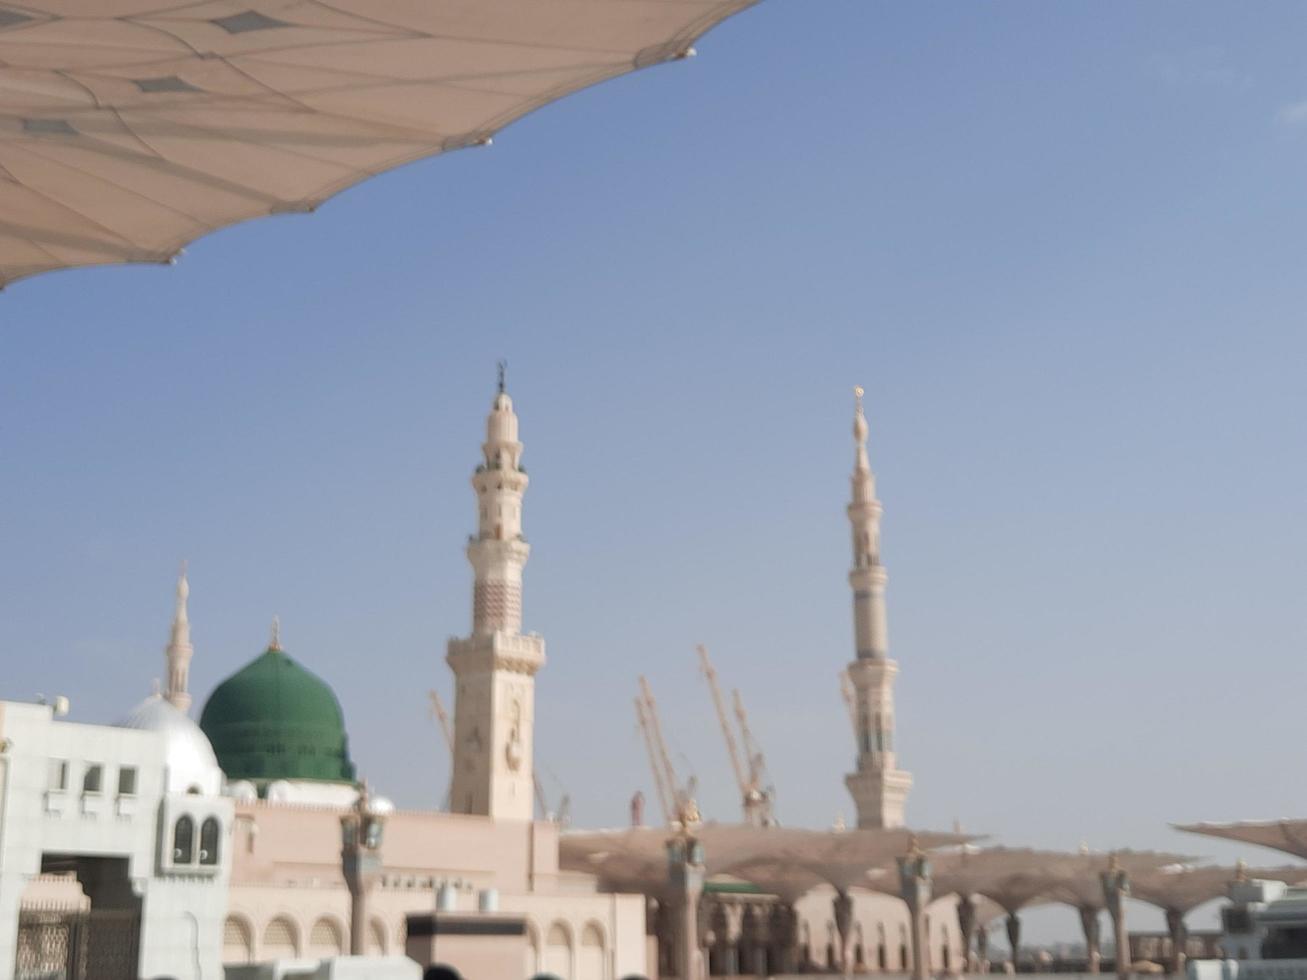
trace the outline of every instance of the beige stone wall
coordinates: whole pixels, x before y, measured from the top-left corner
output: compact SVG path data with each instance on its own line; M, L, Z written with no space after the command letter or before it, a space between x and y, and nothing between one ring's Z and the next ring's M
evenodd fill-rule
M370 953L403 953L407 913L434 910L440 883L455 883L458 910L475 911L480 891L498 890L500 911L525 915L529 927L521 977L531 976L540 966L567 964L565 971L553 970L566 980L606 980L645 972L644 898L597 893L592 877L558 873L558 826L434 812L398 811L388 819L383 848L385 870L382 883L371 895L367 935ZM238 803L232 844L233 872L224 948L227 962L251 962L274 957L330 955L334 943L343 951L348 937L349 898L340 869L340 808L272 804L256 801Z

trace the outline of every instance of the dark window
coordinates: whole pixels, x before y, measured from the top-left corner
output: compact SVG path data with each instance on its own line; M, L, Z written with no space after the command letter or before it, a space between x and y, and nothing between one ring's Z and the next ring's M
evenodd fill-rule
M118 778L118 796L134 796L136 793L137 775L137 770L133 767L123 767L119 769Z
M98 764L88 766L85 772L83 782L83 792L86 794L100 794L102 787L103 767Z
M173 840L173 859L176 864L191 864L194 859L194 845L195 827L193 819L189 816L182 816L176 821Z
M215 817L208 817L202 822L200 837L200 852L199 859L201 865L217 865L219 860L220 832L220 823Z

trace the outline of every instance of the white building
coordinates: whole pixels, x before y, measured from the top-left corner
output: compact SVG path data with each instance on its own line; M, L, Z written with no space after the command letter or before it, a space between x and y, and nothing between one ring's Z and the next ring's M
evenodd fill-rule
M184 980L221 977L221 933L227 908L230 859L227 848L234 807L221 793L222 775L208 741L191 720L165 699L155 695L139 705L119 727L64 722L50 705L0 702L0 980L30 976L93 976L98 980L164 976Z

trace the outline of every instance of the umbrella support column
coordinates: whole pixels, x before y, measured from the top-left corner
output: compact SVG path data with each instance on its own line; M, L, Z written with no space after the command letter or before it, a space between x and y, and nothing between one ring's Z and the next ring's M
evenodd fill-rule
M702 892L704 877L702 844L697 840L685 835L671 838L667 843L669 881L674 937L674 966L680 980L702 980L702 954L700 949L699 924L699 900Z
M973 949L976 933L976 905L974 895L960 895L957 906L957 911L960 937L963 952L962 971L966 973L974 973L976 966L976 957Z
M925 922L925 910L932 897L931 864L914 841L909 854L898 859L900 878L900 894L909 910L912 950L912 980L925 980L928 976L928 961L929 953Z
M845 890L838 890L833 900L833 908L834 920L839 940L838 963L840 971L847 974L851 967L850 945L852 936L853 900L850 894Z
M1131 962L1126 915L1125 900L1130 891L1128 875L1113 856L1108 870L1102 873L1101 878L1105 900L1112 917L1116 947L1115 955L1116 971L1119 980L1127 980L1131 971Z
M1101 951L1100 940L1101 934L1100 909L1095 907L1081 906L1078 910L1086 943L1087 963L1087 973L1096 974L1100 973Z
M1186 960L1187 930L1184 921L1184 913L1177 909L1167 908L1165 914L1172 945L1171 955L1170 972L1175 975L1185 974Z
M1006 930L1011 952L1011 959L1012 971L1015 975L1018 971L1021 929L1021 924L1018 913L1010 910L1006 920Z

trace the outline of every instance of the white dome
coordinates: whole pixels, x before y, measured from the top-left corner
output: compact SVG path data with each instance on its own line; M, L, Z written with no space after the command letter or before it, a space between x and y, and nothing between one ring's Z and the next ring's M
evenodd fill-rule
M199 726L185 714L157 693L137 705L117 727L162 733L166 743L165 759L167 768L166 791L170 793L197 793L216 797L220 793L224 777L211 744Z

